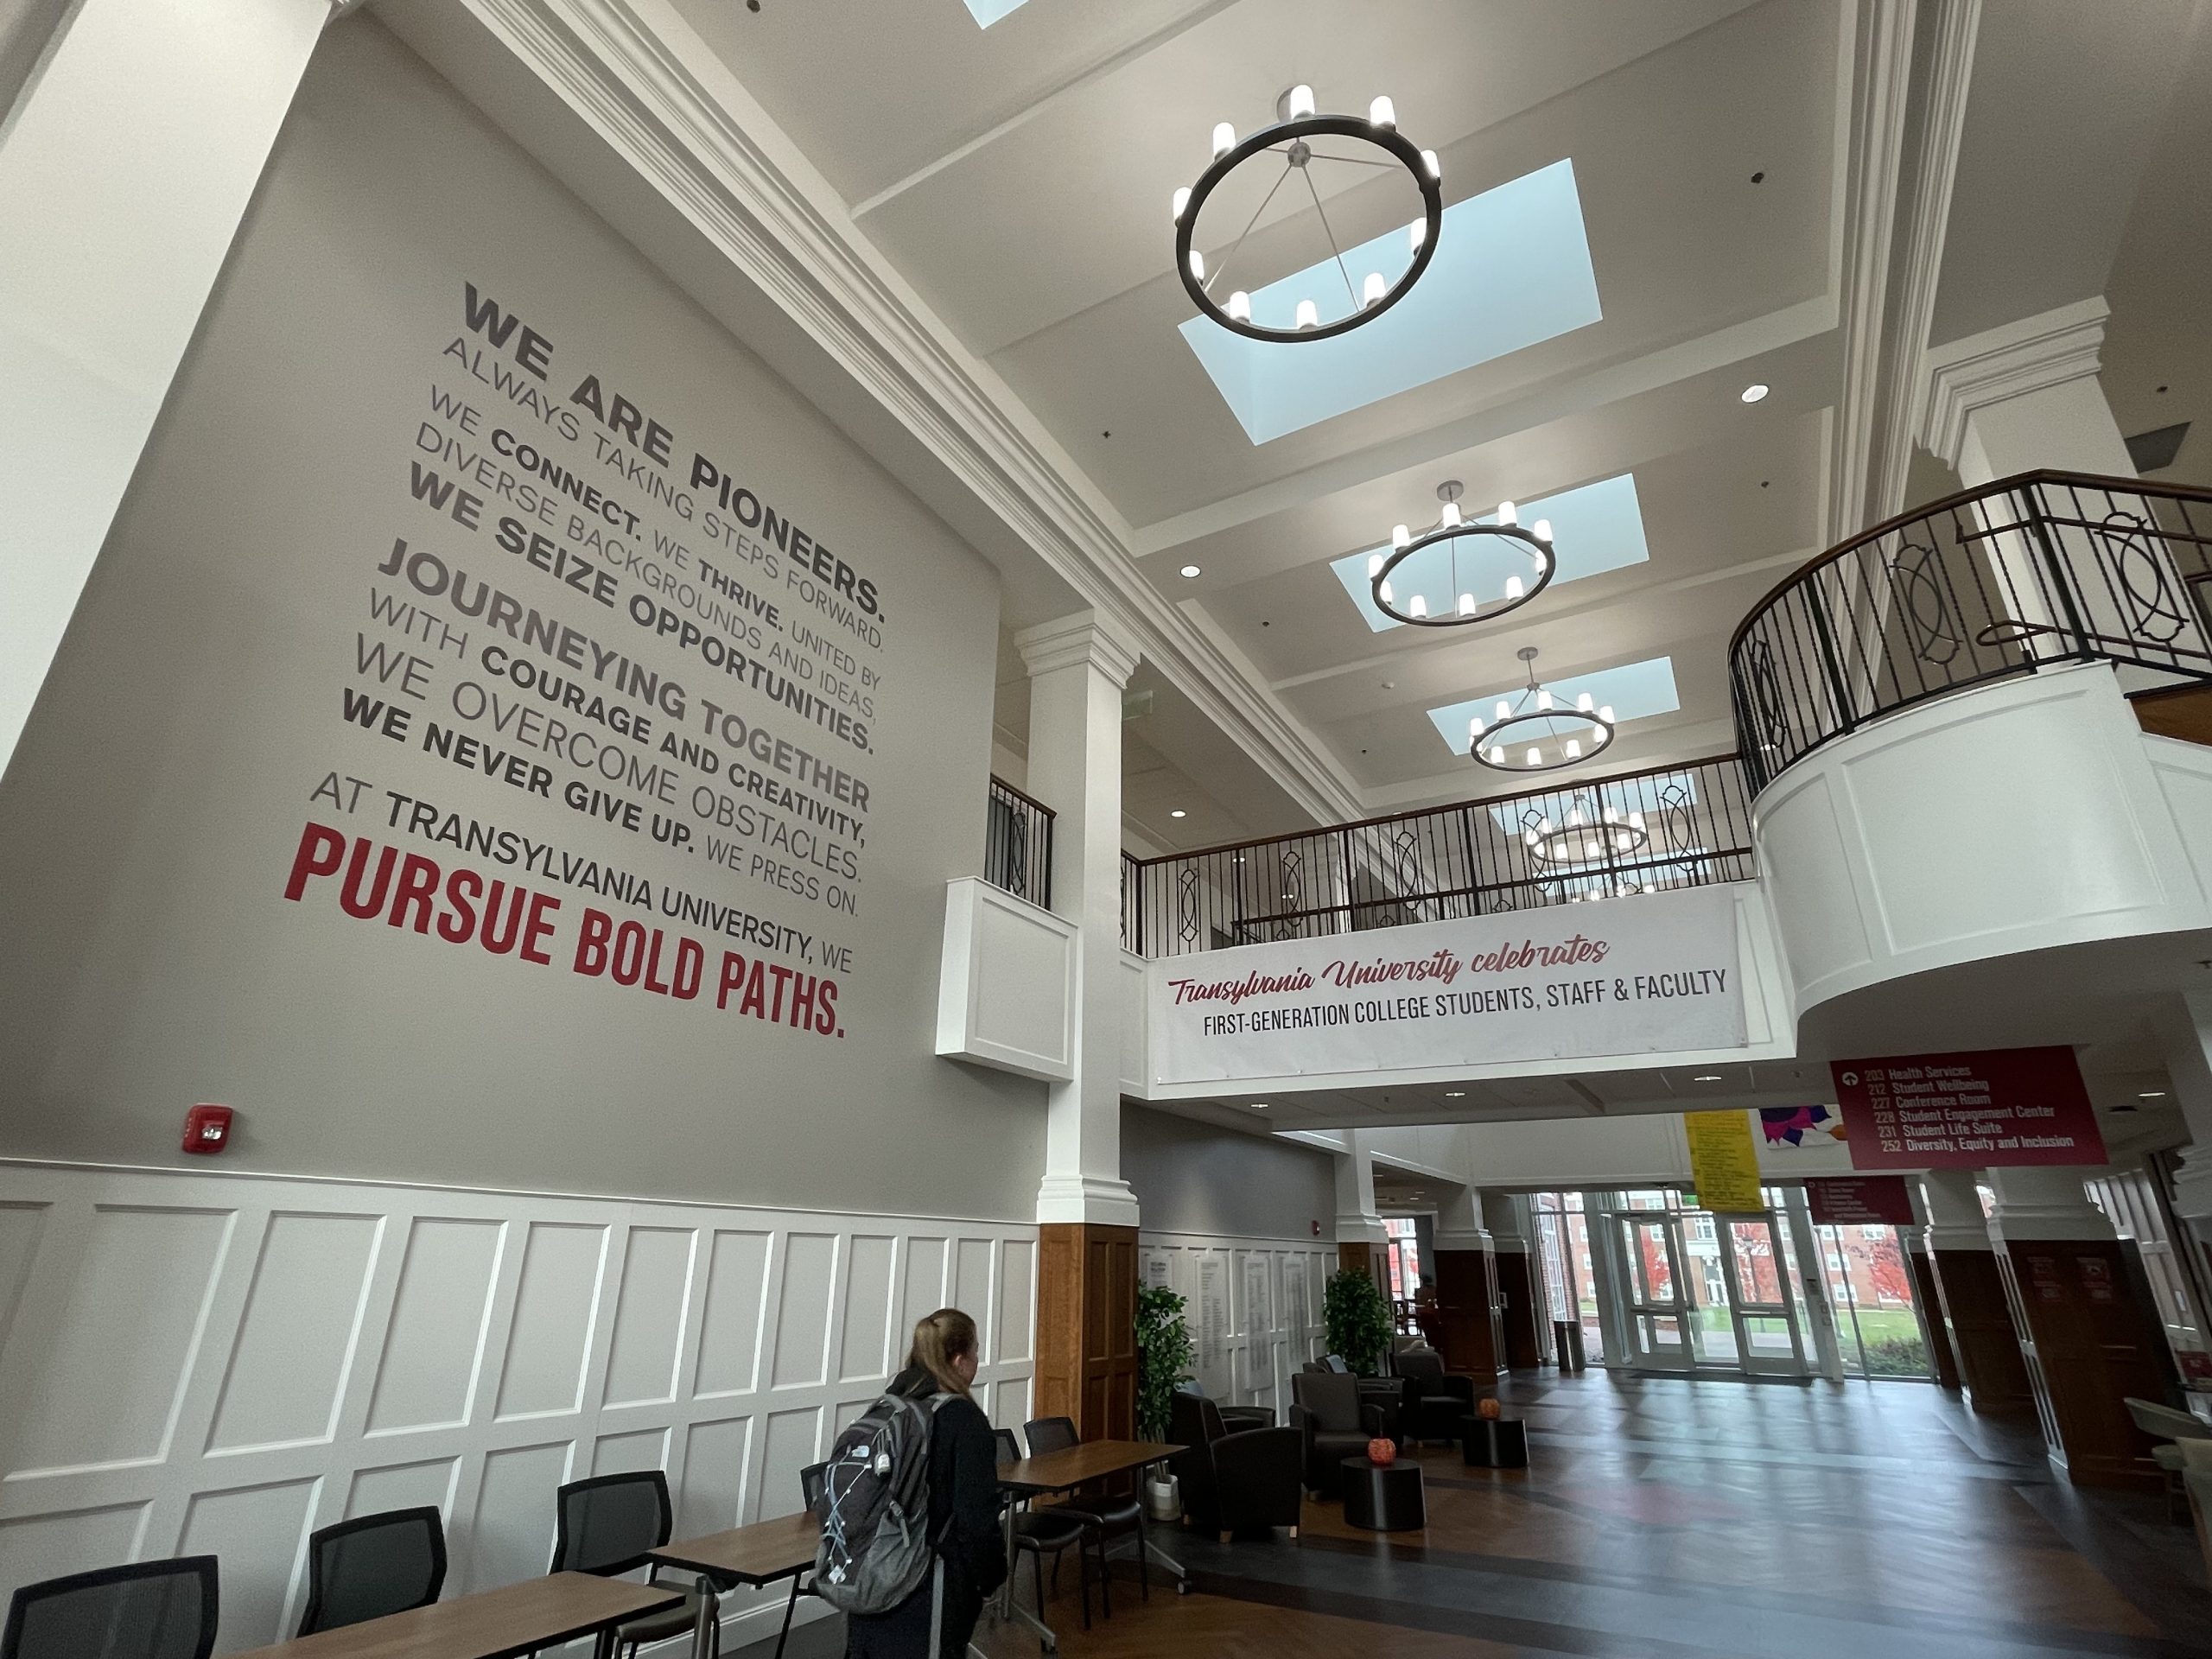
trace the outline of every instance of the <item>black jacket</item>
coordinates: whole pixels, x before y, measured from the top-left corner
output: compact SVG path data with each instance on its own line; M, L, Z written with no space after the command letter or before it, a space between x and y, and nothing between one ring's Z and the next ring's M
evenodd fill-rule
M987 1595L1004 1580L1006 1571L996 1473L997 1447L992 1427L982 1410L967 1396L954 1396L938 1408L933 1421L930 1449L931 1528L942 1559L979 1595ZM939 1391L936 1381L919 1367L909 1367L891 1382L891 1392L922 1398Z

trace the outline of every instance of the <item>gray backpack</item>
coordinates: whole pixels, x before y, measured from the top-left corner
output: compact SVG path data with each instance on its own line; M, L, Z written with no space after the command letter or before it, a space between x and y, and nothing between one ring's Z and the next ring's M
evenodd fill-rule
M840 1434L829 1458L814 1512L823 1529L813 1583L822 1599L842 1611L867 1615L887 1612L905 1600L930 1573L934 1556L930 1530L929 1445L935 1414L952 1395L940 1393L922 1399L887 1393Z

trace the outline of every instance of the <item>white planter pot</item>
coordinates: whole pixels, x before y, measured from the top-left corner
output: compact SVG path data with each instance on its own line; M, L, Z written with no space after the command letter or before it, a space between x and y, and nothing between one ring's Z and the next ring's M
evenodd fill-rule
M1181 1514L1179 1483L1172 1474L1162 1478L1147 1478L1144 1483L1144 1497L1148 1518L1168 1523L1178 1520Z

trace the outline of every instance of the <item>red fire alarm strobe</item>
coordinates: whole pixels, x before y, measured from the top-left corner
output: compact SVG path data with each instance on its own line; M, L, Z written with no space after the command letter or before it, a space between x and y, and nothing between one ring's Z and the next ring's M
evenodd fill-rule
M190 1107L185 1122L181 1148L187 1154L213 1154L221 1152L227 1144L233 1120L233 1109L225 1105L203 1103Z

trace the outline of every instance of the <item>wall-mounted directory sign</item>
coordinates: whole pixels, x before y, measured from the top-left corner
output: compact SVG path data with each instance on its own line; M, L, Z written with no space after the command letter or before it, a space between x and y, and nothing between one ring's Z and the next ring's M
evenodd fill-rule
M1805 1181L1811 1220L1816 1224L1911 1224L1915 1219L1911 1196L1903 1178L1892 1176L1872 1176L1855 1178L1815 1178Z
M1866 1058L1832 1064L1853 1166L1864 1169L2104 1164L2105 1147L2071 1047L2046 1047Z

